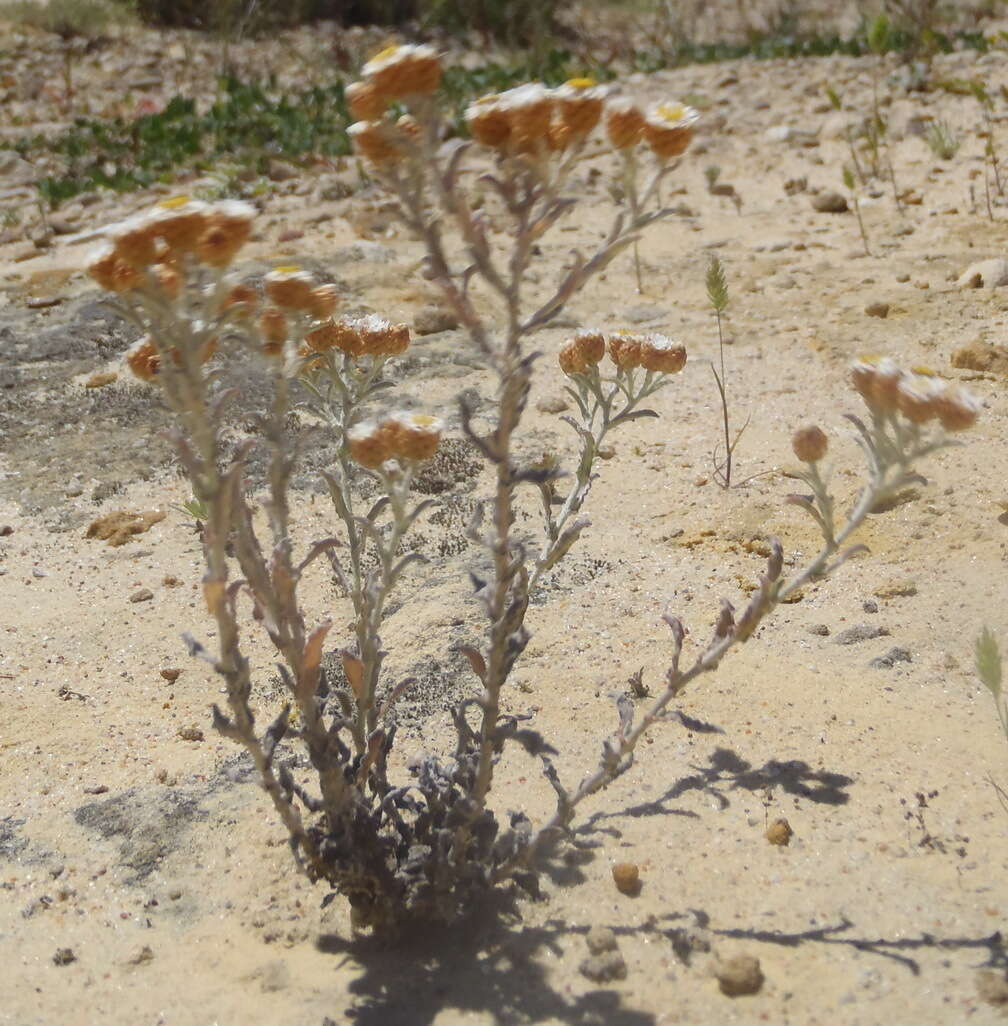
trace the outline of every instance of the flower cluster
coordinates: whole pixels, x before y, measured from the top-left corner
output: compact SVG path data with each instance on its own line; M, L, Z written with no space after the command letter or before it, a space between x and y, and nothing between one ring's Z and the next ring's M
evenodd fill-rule
M398 356L405 352L410 343L409 327L405 324L394 324L376 314L363 317L337 320L329 319L306 333L301 355L309 357L337 350L353 358L368 356L379 358Z
M363 467L377 469L390 460L406 463L422 462L433 458L441 438L442 424L438 419L430 416L399 412L379 421L365 421L347 431L347 444L352 458Z
M916 373L903 371L890 357L878 360L864 359L856 361L851 368L852 384L862 397L875 417L889 420L900 414L913 425L918 426L937 420L946 431L955 432L965 430L973 426L979 414L979 403L970 395L961 389L937 380L924 370Z
M401 159L416 140L419 128L415 119L407 114L394 121L385 118L391 104L414 101L434 93L441 83L442 67L438 52L428 45L399 45L386 48L365 64L362 70L363 80L347 87L346 98L352 116L357 120L347 130L356 147L369 162L379 166Z
M88 264L89 274L105 289L120 294L128 293L151 283L168 298L177 298L186 263L193 261L217 270L226 269L250 237L255 211L249 204L237 201L207 204L181 197L164 202L151 211L126 220L109 230L105 242Z
M653 333L637 335L622 331L608 335L595 331L582 331L566 342L559 352L558 361L563 373L569 376L586 374L599 364L607 352L617 371L629 371L641 367L650 372L673 374L683 370L687 357L685 347L664 335Z

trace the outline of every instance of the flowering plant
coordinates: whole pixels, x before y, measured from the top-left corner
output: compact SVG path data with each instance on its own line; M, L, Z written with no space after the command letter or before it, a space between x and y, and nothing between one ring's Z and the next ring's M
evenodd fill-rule
M463 649L478 690L451 710L457 740L451 753L424 755L404 780L391 770L396 701L414 682L387 680L380 631L395 584L422 558L402 543L429 503L413 504L410 486L418 466L436 454L442 431L439 420L414 412L368 415L386 366L409 348L409 329L375 317L337 318L337 293L295 268L277 268L258 290L231 280L231 264L251 230L253 211L244 205L176 202L114 229L90 270L113 293L144 336L126 357L137 377L157 384L177 419L176 443L196 497L207 511L203 592L218 633L215 653L189 637L191 653L206 659L225 684L228 710L212 709L216 730L244 746L288 832L297 863L312 880L325 880L349 900L355 925L390 930L410 918L452 920L488 891L513 883L535 894L540 860L567 833L580 803L618 778L633 762L638 741L691 681L708 672L778 604L811 578L829 573L849 554L841 548L881 496L912 472L913 462L947 442L933 422L955 431L970 425L978 412L972 400L956 391L925 389L886 363L857 365L853 378L873 414L869 427L857 421L871 474L852 512L838 525L821 465L829 443L818 427L799 432L793 444L813 496L792 496L822 527L824 548L796 577L784 581L781 547L773 543L766 573L741 616L725 601L708 644L682 668L686 627L671 615L671 662L664 689L638 717L625 696L618 703L618 727L604 742L598 766L573 789L563 785L548 742L502 707L502 693L531 636L526 621L531 593L578 541L599 447L607 433L638 418L657 416L642 403L683 370L685 347L665 336L595 331L577 332L557 354L576 413L567 420L580 447L577 468L568 478L554 462L525 465L515 447L536 362L525 339L561 311L567 300L666 211L655 205L660 182L689 142L695 116L686 108L663 106L647 115L580 79L554 91L533 83L474 103L466 117L490 186L508 225L506 243L491 241L486 211L473 209L465 177L466 145L442 148L435 97L442 64L431 47L395 47L372 60L346 95L359 121L350 132L375 175L398 199L401 218L427 249L426 273L452 305L497 382L490 428L460 399L461 429L493 470L492 495L477 510L467 533L480 551L471 579L486 620L482 643ZM575 204L562 190L577 156L600 125L619 158L628 187L608 234L594 255L578 255L547 297L530 304L524 290L536 244ZM219 438L231 352L261 358L269 372L273 399L262 428L270 456L266 530L255 521L242 485L247 446L227 462ZM337 464L324 475L340 531L296 549L288 488L297 453L285 426L296 388L337 441ZM556 796L556 813L537 828L519 811L502 825L488 802L500 753L514 743L538 760ZM353 609L354 637L339 653L348 686L337 687L322 669L330 617L309 621L298 590L307 567L324 555ZM278 653L289 704L262 730L251 706L252 668L238 629L248 608ZM543 495L543 535L535 550L514 532L516 492L526 484ZM314 790L297 781L278 752L285 737L302 743L318 783ZM472 294L477 279L499 303L499 321L481 315ZM653 169L648 186L635 188L641 151L650 150ZM380 497L365 509L357 481L369 476ZM462 246L463 264L449 253Z

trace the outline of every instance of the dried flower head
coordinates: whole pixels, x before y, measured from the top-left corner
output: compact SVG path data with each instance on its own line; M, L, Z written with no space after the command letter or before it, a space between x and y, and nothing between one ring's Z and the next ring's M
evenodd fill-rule
M562 122L575 139L583 139L593 131L601 119L607 90L590 78L577 78L569 80L555 90L556 112Z
M661 103L650 108L644 121L643 134L645 141L659 160L667 160L681 155L688 147L693 135L693 127L699 117L698 111L690 107L675 103Z
M312 329L305 334L303 346L298 355L306 356L310 353L321 353L328 352L337 347L336 342L338 335L338 330L336 324L330 320L323 323Z
M114 245L106 243L94 253L88 263L88 272L98 285L107 290L121 294L139 287L143 281L142 273L131 264L123 260L118 254Z
M387 108L387 99L376 87L372 82L362 82L351 83L346 89L345 95L349 110L356 121L376 121L382 118Z
M687 358L686 350L683 345L666 336L659 334L648 334L641 339L640 346L640 363L648 371L670 374L679 373L685 365Z
M255 289L251 286L246 284L238 284L231 288L222 303L222 310L232 310L237 316L246 316L253 311L258 302L258 296Z
M351 457L362 466L371 469L376 469L392 457L390 441L390 433L375 421L365 421L351 428L346 434L347 444Z
M956 387L945 386L933 394L932 400L936 414L945 431L956 432L968 429L975 424L980 412L980 404L972 395Z
M619 370L629 370L641 366L641 339L627 332L620 331L611 335L608 340L608 350L610 358Z
M312 317L318 320L324 320L331 317L337 306L339 295L336 286L332 284L324 284L314 289L311 296L311 304L308 310Z
M553 93L540 83L528 83L499 94L497 102L508 119L510 145L518 153L534 152L546 142L549 134L554 104Z
M171 263L157 263L151 270L159 288L165 297L176 300L181 290L181 277L178 271Z
M156 237L162 239L170 249L183 253L195 250L200 239L208 225L208 208L207 204L180 196L163 202L148 215L151 233Z
M408 348L410 341L409 327L405 324L394 324L377 315L369 315L356 320L354 326L359 337L362 354L380 357L388 357L400 355Z
M897 411L900 383L905 373L889 358L876 359L872 358L865 358L857 361L851 367L851 380L854 387L861 395L873 413L883 416L890 416Z
M400 160L403 154L402 141L394 127L382 121L358 121L348 127L347 131L356 149L372 164L380 165Z
M157 348L150 336L144 336L131 346L125 355L126 362L134 376L143 381L150 382L156 377L160 370L161 358Z
M389 439L391 453L398 460L408 462L421 462L433 458L439 443L443 426L440 420L431 416L409 413L397 413L383 423L383 428Z
M311 275L298 267L293 265L277 267L264 277L264 286L267 297L279 307L299 311L307 311L312 308L314 300L314 281Z
M644 129L645 117L633 102L623 97L606 102L604 114L606 134L611 144L617 150L627 149L636 145L641 139Z
M563 372L568 375L584 374L601 361L606 351L605 335L597 331L580 331L563 345L558 355L558 361Z
M262 337L264 344L263 348L267 355L277 355L282 352L283 346L287 339L287 327L286 318L282 310L272 307L264 309L259 319L259 331Z
M795 455L799 460L808 463L816 463L826 455L828 448L828 437L816 424L798 429L792 437L792 448Z
M905 375L899 381L896 396L896 402L899 412L911 423L921 425L937 417L934 399L935 392L934 383L929 380Z
M421 140L422 134L422 127L415 117L408 114L404 114L397 119L396 126L401 140L406 144L416 144Z
M149 216L134 216L111 228L107 234L114 247L116 255L122 261L138 269L143 269L158 261L158 240L152 229L152 225Z
M496 149L504 146L510 137L511 125L507 111L499 102L499 94L493 94L480 98L466 108L464 116L472 138L482 145Z
M440 84L442 73L441 60L436 50L428 45L392 45L381 51L365 64L362 71L365 80L372 85L379 95L388 101L417 95L426 95L435 92Z
M195 249L197 257L206 265L222 269L230 265L238 252L250 237L255 214L255 207L240 201L228 201L217 204L210 208L206 216L206 228L197 241Z

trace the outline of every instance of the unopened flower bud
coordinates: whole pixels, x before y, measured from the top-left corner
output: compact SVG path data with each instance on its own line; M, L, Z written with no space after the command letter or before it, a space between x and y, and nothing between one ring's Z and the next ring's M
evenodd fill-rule
M114 247L109 245L103 247L93 256L88 265L88 271L92 278L104 289L121 294L139 287L143 281L141 272L119 257Z
M495 94L484 97L469 105L465 112L465 119L472 138L481 145L497 149L503 147L508 141L511 129L508 114L498 102L499 97Z
M185 197L177 197L159 204L150 216L151 231L165 242L170 249L182 253L194 251L208 224L208 206L202 202L192 201Z
M908 377L904 377L899 383L896 396L897 409L907 420L916 425L921 425L936 418L937 412L934 401L934 390L930 383Z
M945 431L956 432L968 429L975 424L980 412L980 404L972 395L960 389L947 386L934 395L933 400L936 414Z
M314 289L311 296L311 305L309 309L311 316L318 320L324 320L331 317L336 308L338 301L338 292L335 285L325 284Z
M285 266L276 268L264 277L264 286L267 297L279 307L299 311L310 310L313 304L314 282L312 276L295 266Z
M428 45L393 45L380 52L363 66L362 72L366 82L371 84L378 94L389 101L416 95L427 95L436 91L441 82L442 70L440 58L436 50Z
M157 260L158 252L157 237L154 233L150 219L143 217L132 217L111 231L110 235L116 254L119 259L137 269L145 269Z
M384 122L370 121L358 121L348 127L347 132L355 147L366 160L377 166L399 160L404 156L402 142L393 128Z
M595 80L590 78L570 79L553 92L558 106L556 112L575 140L582 139L588 136L598 124L602 116L606 90L596 84Z
M685 346L663 335L655 334L648 334L641 340L640 351L640 363L648 371L671 374L680 372L685 365L687 358Z
M265 344L273 346L279 345L282 347L287 338L287 327L285 315L282 311L271 306L263 311L259 319L259 330Z
M353 83L346 88L345 95L349 110L356 121L376 121L382 119L387 107L387 102L385 98L378 90L373 83L360 81Z
M612 100L606 104L604 116L606 133L611 144L617 151L634 147L641 139L645 121L643 114L631 101L624 99Z
M149 336L144 336L126 351L125 358L128 366L133 375L142 381L149 382L156 377L160 369L161 359L157 348Z
M404 461L425 461L433 458L440 440L442 425L438 419L430 416L410 413L397 413L382 425L389 435L391 453L395 458Z
M383 430L382 426L372 421L366 421L350 429L346 434L348 448L351 456L357 463L369 469L377 469L392 456L389 433Z
M608 348L610 358L619 370L630 370L641 366L641 340L627 332L617 332L609 337Z
M828 437L817 425L811 425L797 430L792 437L792 448L796 457L803 462L810 463L817 463L826 455L828 448Z

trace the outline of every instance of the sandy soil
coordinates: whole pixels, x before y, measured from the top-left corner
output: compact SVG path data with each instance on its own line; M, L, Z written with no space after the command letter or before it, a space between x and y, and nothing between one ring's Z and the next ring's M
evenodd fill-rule
M985 622L1006 636L1004 379L951 368L951 352L973 340L1002 340L1005 293L953 284L971 262L1003 253L1008 211L999 201L987 219L975 102L941 92L895 96L889 111L897 180L919 200L898 212L884 183L861 199L873 256L864 257L855 216L814 211L812 191L838 188L846 150L822 91L832 82L855 107L871 97L871 62L831 59L685 69L625 83L641 99L691 95L705 107L704 129L673 180L680 213L643 242L647 291L635 294L630 258L621 260L536 341L544 358L522 446L571 456L574 442L556 412L563 382L550 356L576 324L647 327L681 337L691 353L685 373L655 402L662 418L623 429L590 497L593 526L528 620L534 635L508 700L559 748L561 775L572 782L595 762L602 737L616 725L612 697L636 670L658 688L670 651L661 612L678 612L702 645L723 595L738 602L761 571L760 540L777 533L793 566L815 550L816 535L784 499L791 429L814 420L831 432L837 496L847 501L858 485L858 453L841 413L858 407L844 372L854 354L878 352L968 383L985 407L965 446L934 457L915 496L865 526L871 553L786 607L713 678L684 696L681 715L644 745L637 766L585 811L575 846L548 874L543 901L522 903L517 919L478 915L470 925L386 947L352 935L345 906L295 875L282 831L237 749L213 735L207 713L219 684L183 652L182 631L214 641L196 596L202 557L190 520L174 507L190 495L158 433L167 423L156 394L121 377L101 390L82 387L93 372L116 371L131 336L79 272L84 250L70 234L31 254L18 239L0 249L0 526L0 692L3 696L0 945L6 977L0 1023L298 1024L685 1023L896 1024L1004 1021L984 969L1004 975L1008 959L999 934L1008 926L1008 819L987 776L1008 784L1008 752L989 698L972 675L972 641ZM262 202L261 231L245 256L249 274L282 257L331 274L354 307L411 321L431 300L414 243L391 226L375 193L328 200L356 171L335 167L279 184ZM401 757L447 739L446 701L471 686L451 650L481 628L467 591L461 522L487 480L459 443L428 486L445 500L443 516L421 526L419 545L432 562L405 582L386 634L392 672L418 672L426 687L405 712ZM446 417L458 439L454 394L485 400L486 378L458 331L420 337L397 371L401 394ZM730 280L728 372L735 418L752 420L738 450L738 487L726 492L712 482L710 452L719 438L719 408L709 364L718 347L702 284L710 252L723 260ZM602 149L577 171L578 214L543 244L542 282L609 223ZM306 470L297 478L296 523L303 541L327 534L332 518L311 471L328 460L325 440L306 436ZM494 792L498 808L547 814L550 798L533 765L514 756L501 763ZM579 973L592 926L613 928L629 969L626 980L596 984ZM166 518L121 548L83 537L96 516L118 510L166 510ZM740 952L759 958L766 983L753 997L720 994L713 966ZM949 120L964 141L954 161L938 162L913 127L922 113ZM1001 58L961 54L938 59L937 76L1008 82ZM321 572L308 583L309 608L345 626L348 607ZM267 649L251 633L263 716L280 704ZM625 860L639 864L644 886L636 898L615 890L610 867ZM706 191L708 164L738 191L742 207ZM795 832L788 848L768 844L765 827L784 816ZM98 203L102 217L148 205L151 194ZM246 369L244 412L257 409L256 370ZM865 624L878 636L845 646L837 635ZM868 664L897 647L910 657L883 669Z

